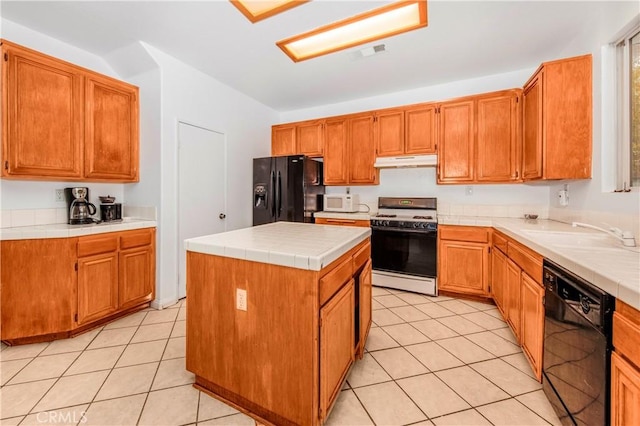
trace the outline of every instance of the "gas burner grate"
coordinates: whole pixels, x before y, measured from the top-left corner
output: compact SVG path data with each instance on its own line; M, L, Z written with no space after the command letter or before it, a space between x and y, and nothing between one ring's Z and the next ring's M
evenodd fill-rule
M432 216L416 215L417 216L413 216L413 219L432 220L433 220L433 218Z

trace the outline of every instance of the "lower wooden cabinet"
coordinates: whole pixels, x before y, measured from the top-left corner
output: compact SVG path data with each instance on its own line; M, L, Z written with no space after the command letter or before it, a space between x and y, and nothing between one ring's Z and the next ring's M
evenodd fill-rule
M323 419L340 391L344 379L354 361L354 315L355 311L354 290L354 280L352 279L320 309L320 401L321 417Z
M16 344L50 340L55 338L68 337L129 311L147 305L155 296L155 227L136 230L108 233L72 238L2 241L2 274L1 339Z
M365 341L366 343L372 322L372 262L369 258L358 278L359 288L359 293L358 297L359 305L358 309L359 315L359 337L358 358L362 359L364 355Z
M640 369L636 368L615 352L611 353L611 424L620 426L627 425L636 425L640 424Z
M440 225L438 233L439 242L438 247L438 290L456 293L489 297L489 228L466 226L456 226Z
M530 277L524 272L522 272L521 281L521 328L520 337L523 351L530 363L538 380L541 380L542 370L544 323L545 312L543 302L545 292L544 288Z
M509 325L527 358L536 377L540 382L542 375L543 340L544 332L544 318L545 314L543 302L545 290L541 283L542 271L542 257L529 249L498 231L494 230L492 234L492 260L491 287L493 297L505 320Z
M118 256L117 252L116 252L82 258L78 259L78 282L77 325L83 325L111 314L118 309Z
M617 426L636 425L640 424L640 350L640 311L617 299L616 304L616 310L613 316L613 341L614 351L611 355L611 424Z

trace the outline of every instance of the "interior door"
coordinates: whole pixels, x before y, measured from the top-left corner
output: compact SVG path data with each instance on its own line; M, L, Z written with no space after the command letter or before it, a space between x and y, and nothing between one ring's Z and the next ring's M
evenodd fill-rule
M178 122L178 149L179 153L178 188L178 256L179 260L178 281L178 294L180 298L186 297L186 254L183 241L187 239L226 231L225 219L226 211L226 171L225 134L182 122Z

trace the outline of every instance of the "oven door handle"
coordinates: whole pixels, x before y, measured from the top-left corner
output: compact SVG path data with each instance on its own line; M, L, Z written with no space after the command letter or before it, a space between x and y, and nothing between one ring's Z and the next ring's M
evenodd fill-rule
M437 230L416 229L410 228L401 228L383 227L371 226L372 231L389 232L415 233L429 235L437 235Z

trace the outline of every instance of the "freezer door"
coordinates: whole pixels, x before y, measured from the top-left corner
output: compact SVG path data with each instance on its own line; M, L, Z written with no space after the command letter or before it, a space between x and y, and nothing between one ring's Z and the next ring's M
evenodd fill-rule
M252 196L253 212L253 226L269 223L275 221L275 189L276 173L274 167L275 159L270 156L265 158L257 158L253 160L253 192Z
M291 156L287 157L276 157L276 221L302 222L304 210L303 201L303 164L304 156Z

